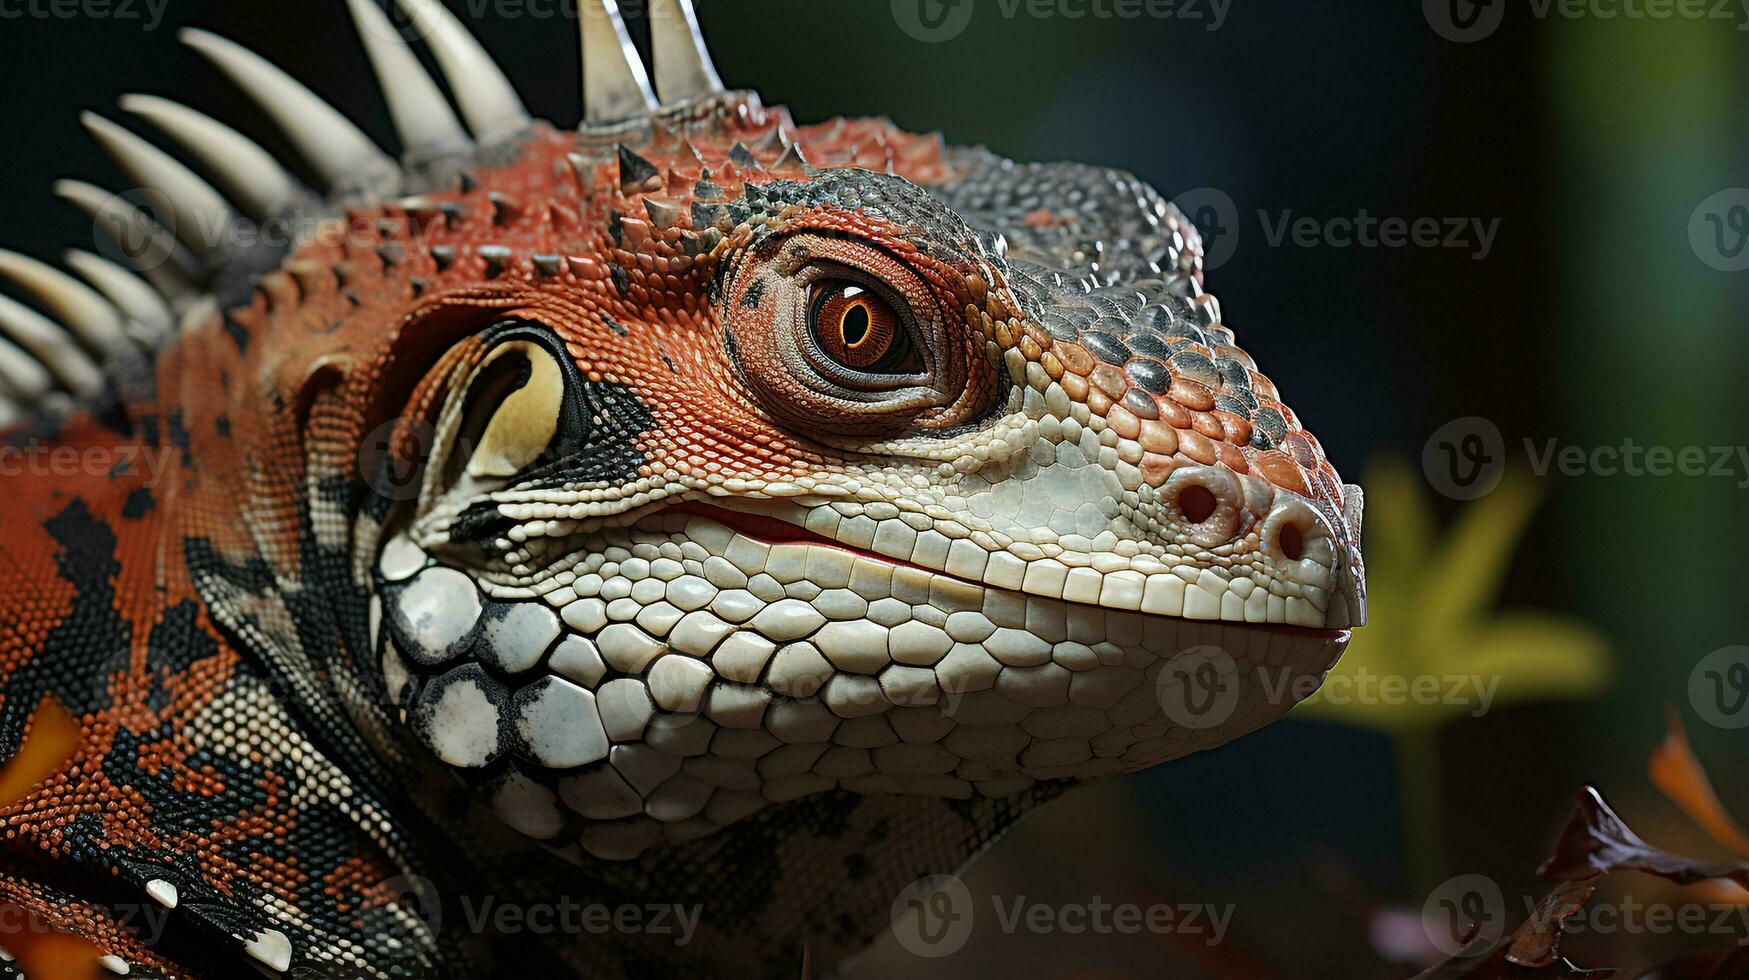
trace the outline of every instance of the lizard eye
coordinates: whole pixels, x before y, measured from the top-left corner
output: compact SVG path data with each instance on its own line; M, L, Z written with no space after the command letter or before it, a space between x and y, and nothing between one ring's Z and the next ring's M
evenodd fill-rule
M816 284L810 311L810 329L823 354L839 365L857 371L884 374L911 374L922 370L922 365L912 345L910 337L890 304L868 288L856 283L828 281Z
M845 237L801 232L750 252L735 271L722 301L726 355L760 407L777 423L803 433L844 437L852 441L958 424L991 405L995 387L981 334L968 327L946 272L871 244Z
M846 369L854 374L836 380L853 383L856 375L914 375L925 369L914 347L910 331L890 302L870 287L851 281L827 280L815 284L809 310L809 333L828 363L818 365L830 376L844 373L833 368Z

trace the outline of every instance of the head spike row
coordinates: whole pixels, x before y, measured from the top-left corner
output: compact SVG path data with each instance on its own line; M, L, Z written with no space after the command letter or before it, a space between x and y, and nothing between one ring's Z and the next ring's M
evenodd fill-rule
M257 220L273 219L309 195L296 178L262 147L230 127L202 113L168 99L132 93L121 98L118 105L125 111L148 121L188 151L221 185L228 197L242 206L245 213Z
M635 47L618 8L617 0L580 0L578 7L582 56L584 125L605 125L650 115L659 107L640 56Z
M0 296L0 333L42 364L62 387L79 399L94 396L105 388L105 377L99 366L73 342L66 330L35 311L4 296Z
M691 0L651 0L648 14L657 91L664 106L672 106L707 98L723 93L724 86L718 75L701 32Z
M43 365L25 350L6 338L4 329L0 329L0 398L20 410L39 401L52 391L56 380Z
M200 284L207 277L204 268L139 204L89 183L73 180L60 180L53 185L54 193L82 210L131 267L143 276L179 310L202 295Z
M126 341L120 311L101 294L56 268L16 252L0 248L0 276L28 293L70 330L87 349L101 355Z
M388 18L373 0L346 0L357 30L381 87L406 158L421 158L467 152L473 145L441 91Z
M435 57L454 95L469 129L481 144L490 145L514 138L526 130L532 121L512 84L488 53L439 0L395 0L411 21L416 33L423 38Z
M81 122L108 155L140 188L160 192L167 199L176 235L204 259L214 263L222 262L227 252L227 234L233 213L229 203L209 184L185 166L145 140L107 119L90 111L81 114Z
M175 320L173 312L160 293L147 282L120 266L95 254L70 248L64 255L64 260L69 267L106 297L132 321L144 328L145 334L141 339L147 342L154 342L168 334L173 328Z
M178 37L212 62L268 114L332 190L390 196L398 190L401 178L399 167L345 116L279 68L240 45L205 31L184 29Z

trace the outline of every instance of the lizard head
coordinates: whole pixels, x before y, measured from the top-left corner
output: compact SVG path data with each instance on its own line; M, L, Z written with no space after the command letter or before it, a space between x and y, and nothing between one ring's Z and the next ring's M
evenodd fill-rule
M458 775L505 823L579 861L626 859L710 836L818 796L953 799L973 838L1069 783L1149 767L1263 726L1311 691L1365 616L1358 488L1347 486L1204 292L1198 231L1156 191L1124 172L1075 164L1023 165L870 119L804 124L716 81L688 3L652 3L657 99L612 4L590 4L583 20L587 121L576 131L532 121L492 62L438 3L404 4L450 78L472 137L376 6L352 2L408 152L398 166L306 90L243 49L204 34L188 40L262 100L333 186L326 200L311 196L233 131L166 102L131 105L209 161L247 213L323 215L286 256L228 253L207 243L212 298L180 288L175 261L150 269L184 316L163 376L218 364L223 396L186 407L189 432L224 426L243 453L201 493L253 501L219 552L263 553L289 593L305 596L325 554L343 555L321 593L338 611L341 653L331 662L354 721L392 756ZM217 194L178 164L113 126L98 133L141 182L170 192L185 234ZM326 655L267 617L235 628L281 662L307 664ZM229 601L220 614L247 619L248 602Z
M829 791L996 798L1153 765L1261 726L1311 690L1363 616L1358 490L1344 487L1318 444L1236 340L1202 281L1197 230L1152 188L1121 172L1076 164L1025 166L868 119L795 126L784 111L711 87L614 127L535 135L508 169L477 174L478 189L444 197L467 216L453 267L433 277L424 320L471 312L468 331L406 400L430 435L418 494L380 517L383 534L360 534L382 602L379 658L392 701L415 737L476 785L511 826L612 859L694 839L782 802ZM494 187L515 187L517 217L478 235Z

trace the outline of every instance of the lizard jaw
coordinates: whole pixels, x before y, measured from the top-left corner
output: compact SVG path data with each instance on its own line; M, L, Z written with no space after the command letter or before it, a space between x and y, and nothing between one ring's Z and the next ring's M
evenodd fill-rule
M1271 721L1307 695L1347 643L1347 630L1289 630L1152 615L994 588L834 544L757 541L694 509L670 508L600 532L577 563L536 589L505 587L445 565L402 535L388 542L376 569L383 610L374 637L390 700L415 738L474 786L506 824L565 849L617 860L714 832L769 805L829 790L959 797L1008 796L1046 780L1081 780L1145 768L1228 740Z

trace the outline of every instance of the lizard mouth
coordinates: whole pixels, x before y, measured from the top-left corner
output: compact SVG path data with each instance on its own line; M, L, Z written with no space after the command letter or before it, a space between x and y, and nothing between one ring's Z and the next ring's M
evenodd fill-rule
M691 515L717 523L739 535L769 546L790 544L833 549L873 561L914 569L935 576L950 578L975 588L992 589L999 587L957 576L947 571L853 545L818 533L796 523L766 514L739 510L702 502L690 501L662 509L662 513ZM1347 637L1351 630L1344 628L1319 628L1277 623L1256 623L1234 622L1249 629L1327 640ZM1189 621L1186 617L1162 613L1144 613L1166 619ZM1101 604L1064 599L1068 604L1104 608Z
M792 520L778 505L762 512L687 501L591 533L576 562L533 585L506 586L472 570L453 552L394 533L378 552L371 637L387 703L411 736L466 783L506 824L575 858L622 860L709 834L769 806L832 790L957 798L1008 797L1045 780L1082 780L1142 769L1224 742L1264 725L1310 694L1347 644L1348 631L1183 617L1034 593L941 570L927 549L911 562L862 545L853 526L841 541Z

